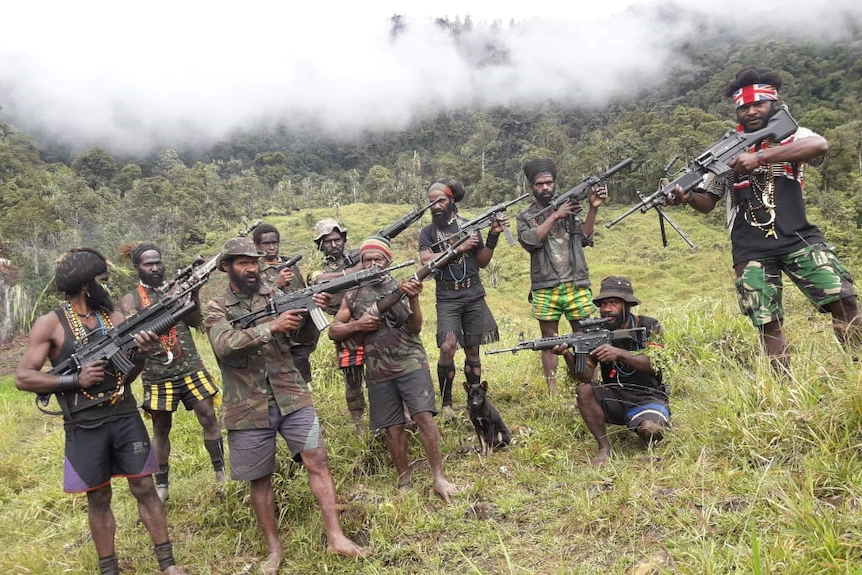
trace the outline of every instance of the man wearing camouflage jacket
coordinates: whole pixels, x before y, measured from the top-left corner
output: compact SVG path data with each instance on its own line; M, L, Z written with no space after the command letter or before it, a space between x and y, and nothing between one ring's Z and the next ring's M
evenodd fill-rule
M218 262L218 268L228 273L230 283L224 294L208 303L205 316L205 328L222 371L223 387L223 423L227 431L232 480L250 481L252 506L268 545L268 556L263 571L268 574L276 574L285 552L278 536L271 476L275 469L276 432L284 437L294 458L301 461L308 470L311 490L321 507L329 552L350 556L362 555L367 551L346 537L341 528L336 507L335 490L317 416L308 387L291 359L290 341L309 342L319 334L312 322L306 320L304 310L294 310L261 319L246 329L234 328L231 321L264 307L268 298L281 293L261 284L258 259L261 255L250 238L234 238L225 243ZM329 298L322 293L314 298L319 307L325 307Z

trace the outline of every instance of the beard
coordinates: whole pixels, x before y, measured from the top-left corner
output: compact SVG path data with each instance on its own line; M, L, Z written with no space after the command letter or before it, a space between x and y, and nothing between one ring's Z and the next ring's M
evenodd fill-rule
M454 206L449 206L441 211L437 212L432 212L432 221L437 228L444 228L448 226L452 219L454 212Z
M621 314L603 313L602 312L601 317L606 318L612 318L613 321L603 327L608 330L617 330L622 328L624 324L628 314L628 308L624 308Z
M161 270L156 272L150 273L143 271L139 271L139 278L141 282L147 286L151 287L156 288L160 286L164 283L164 272L165 271Z
M92 282L87 289L86 301L89 310L103 309L109 312L114 312L114 304L108 292L100 282Z
M239 288L240 292L247 297L251 297L259 292L261 287L260 276L258 272L250 272L240 275L235 272L232 268L229 268L228 273L231 282L234 286ZM254 278L255 282L249 283L247 280Z

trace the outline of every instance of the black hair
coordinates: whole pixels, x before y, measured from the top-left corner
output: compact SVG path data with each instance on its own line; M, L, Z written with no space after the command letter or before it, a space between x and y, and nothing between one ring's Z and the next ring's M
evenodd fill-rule
M280 241L280 234L277 228L270 224L261 224L254 229L252 238L255 244L260 244L262 236L267 233L275 233L277 241Z
M782 86L782 82L779 73L773 70L765 68L757 68L749 66L738 71L734 79L727 87L725 91L725 96L729 98L740 88L754 84L768 84L776 88L776 90L780 90Z

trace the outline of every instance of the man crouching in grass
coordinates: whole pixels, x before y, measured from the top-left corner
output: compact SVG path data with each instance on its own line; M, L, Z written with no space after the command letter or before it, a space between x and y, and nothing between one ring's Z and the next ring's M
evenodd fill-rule
M278 533L271 477L275 469L276 434L280 434L286 441L294 459L301 460L308 472L311 491L320 505L329 552L352 557L367 554L368 550L348 539L342 531L336 505L335 488L323 443L320 425L307 384L294 364L290 351L292 342L308 343L320 334L304 310L289 310L277 316L267 316L245 329L234 328L230 321L266 307L268 299L281 293L261 284L258 258L262 255L256 248L251 238L234 238L225 243L217 263L219 269L228 273L229 285L223 294L208 303L205 318L206 331L221 369L224 394L224 426L228 431L231 479L250 482L251 502L260 528L267 542L268 556L262 571L267 575L275 575L285 555ZM329 298L319 293L314 301L324 308Z
M670 411L668 401L669 387L662 383L661 362L663 358L662 327L655 318L631 314L631 308L641 302L634 296L632 284L627 278L612 276L602 279L600 292L592 301L599 308L601 317L614 320L604 327L609 330L630 329L644 327L647 333L646 345L642 350L632 338L598 346L588 357L586 372L575 373L575 356L563 345L557 346L553 351L564 356L570 371L581 383L578 387L577 398L578 408L589 430L598 442L599 450L590 463L594 465L602 465L612 456L612 448L607 435L606 423L625 425L637 434L645 447L660 440L664 430L670 423ZM593 383L597 360L600 367L602 379L601 383Z
M440 434L433 417L436 413L436 398L426 352L419 336L422 326L422 317L419 301L423 283L408 277L398 285L392 278L378 284L362 287L346 294L329 330L329 337L335 341L344 341L356 335L364 335L365 364L371 429L386 429L386 442L399 476L398 483L400 491L409 490L412 484L408 459L404 404L419 428L419 435L432 473L434 489L447 504L458 490L445 476L440 446ZM376 265L383 270L391 264L392 256L388 240L374 235L360 246L361 265L366 269ZM385 322L379 316L368 311L377 300L397 289L407 298L385 312Z

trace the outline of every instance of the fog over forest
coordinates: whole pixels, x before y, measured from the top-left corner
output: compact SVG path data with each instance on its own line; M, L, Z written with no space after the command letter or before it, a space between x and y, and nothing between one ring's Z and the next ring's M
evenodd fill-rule
M119 153L145 153L157 147L206 147L240 129L251 131L276 125L315 127L326 135L347 142L368 131L398 130L446 111L500 107L522 108L552 102L557 106L600 109L613 100L633 97L666 81L670 70L683 70L689 65L679 48L706 37L723 39L715 47L765 34L777 40L834 43L848 42L862 28L862 3L851 0L833 0L828 3L769 0L754 2L643 1L613 15L578 20L576 13L490 21L452 14L443 22L426 17L381 15L354 5L329 15L309 6L275 5L260 9L205 9L199 6L153 4L137 10L111 4L94 8L68 4L52 7L52 17L46 21L37 5L19 5L4 13L4 32L0 38L0 103L5 121L42 139L80 149L98 146Z

